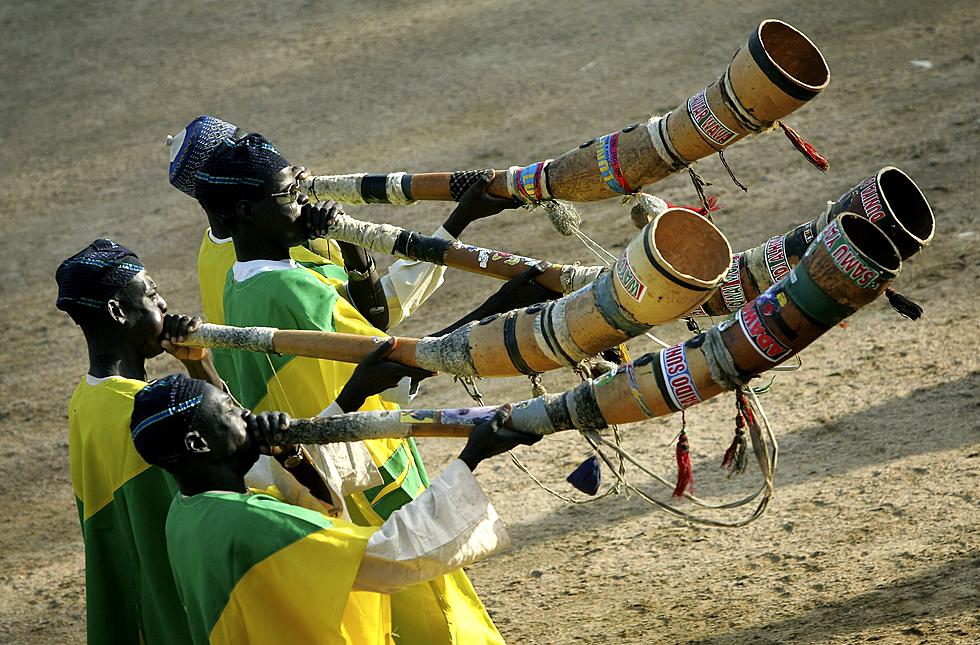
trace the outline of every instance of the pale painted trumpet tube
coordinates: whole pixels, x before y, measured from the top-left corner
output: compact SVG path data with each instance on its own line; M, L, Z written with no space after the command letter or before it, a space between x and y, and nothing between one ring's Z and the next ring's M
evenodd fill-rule
M853 214L843 214L833 221L810 246L800 263L787 275L737 312L736 316L687 341L662 351L648 354L562 394L548 395L515 405L510 424L517 429L546 433L572 428L603 428L608 425L634 422L679 411L746 383L749 379L785 362L853 312L877 298L897 275L902 261L892 241L874 224Z
M784 21L768 19L761 22L735 54L722 76L666 114L587 142L556 158L498 171L486 190L499 197L511 196L534 203L551 200L594 201L632 193L725 148L750 135L763 132L817 96L830 83L830 70L821 52L807 36ZM407 203L421 199L458 200L460 182L479 171L374 175L363 173L317 177L302 185L306 191L346 203Z
M830 72L823 55L802 32L780 20L763 20L749 36L720 78L686 100L666 115L653 117L644 125L633 125L590 141L548 162L537 162L508 173L517 177L508 193L527 198L546 192L553 199L572 201L593 201L632 193L727 147L751 134L763 132L819 94L829 84ZM503 193L508 179L499 172L489 188L496 194Z
M725 274L731 252L727 239L710 221L687 209L671 208L656 218L629 244L611 272L602 273L597 280L560 299L471 323L443 337L418 339L398 338L389 359L408 365L461 376L506 376L547 371L570 365L641 334L654 325L673 320L701 304ZM313 331L223 327L216 325L206 325L189 336L184 345L235 348L359 363L383 338Z
M350 243L375 252L442 265L503 280L507 280L518 276L531 266L542 266L545 271L534 279L544 287L562 293L569 293L595 280L604 269L596 266L563 265L500 251L424 235L385 223L380 224L358 220L344 214L337 214L331 224L328 233L330 238Z

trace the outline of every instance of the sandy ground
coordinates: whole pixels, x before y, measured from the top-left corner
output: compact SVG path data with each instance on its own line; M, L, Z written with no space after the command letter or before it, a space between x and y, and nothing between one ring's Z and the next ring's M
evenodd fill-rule
M934 207L939 228L933 245L905 265L898 288L924 305L928 316L916 324L897 317L883 301L869 306L804 352L802 372L780 375L764 401L782 444L776 496L766 517L744 529L701 529L673 520L635 498L615 497L576 507L549 496L503 459L482 467L480 477L511 529L515 548L469 572L505 637L513 643L853 643L963 643L980 641L980 369L976 290L980 275L976 167L979 8L970 0L796 3L785 0L698 3L478 1L463 3L239 3L73 2L0 3L0 318L5 329L0 371L0 639L4 643L76 643L84 638L83 556L68 472L66 402L87 365L81 334L54 306L57 262L98 236L109 235L140 252L174 311L198 312L195 260L203 225L198 206L166 184L164 138L199 113L215 114L271 136L290 158L322 172L505 166L556 155L587 139L670 108L715 78L760 18L781 17L805 31L824 51L833 73L830 88L788 120L832 159L833 171L825 177L805 163L779 134L736 145L727 157L750 193L744 195L730 183L716 158L698 164L726 208L716 218L736 249L748 247L815 215L825 203L885 164L902 167L920 184ZM720 501L752 489L755 475L727 481L717 466L731 435L732 398L723 396L688 413L697 494ZM466 240L561 261L591 259L577 242L557 236L542 217L520 211L475 224ZM482 300L495 285L488 279L450 272L446 286L400 331L409 335L437 328ZM536 474L567 494L564 476L586 455L584 441L569 433L520 454ZM678 417L623 428L625 445L669 477ZM586 231L617 249L635 233L624 210L614 200L585 207ZM444 204L351 208L354 215L431 231L448 212ZM518 401L530 391L522 378L483 383L490 402ZM467 396L447 379L426 389L422 405L465 405ZM422 447L432 471L449 462L459 444L427 440ZM693 200L686 176L661 181L654 190L676 202ZM553 390L574 383L570 375L548 375L544 383ZM176 368L165 356L151 363L157 376ZM688 333L676 324L661 331L671 341Z

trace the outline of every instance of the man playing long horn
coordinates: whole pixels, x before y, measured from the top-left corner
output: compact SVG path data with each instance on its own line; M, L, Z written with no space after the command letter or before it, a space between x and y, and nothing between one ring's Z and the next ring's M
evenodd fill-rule
M253 134L218 148L202 169L195 193L207 211L220 217L232 237L237 259L228 275L223 304L226 324L239 326L268 325L284 328L342 332L375 337L382 335L340 296L324 267L297 263L289 257L290 249L308 238L310 230L323 234L328 225L332 207L310 209L296 190L296 168L274 150L262 136ZM254 411L283 410L298 418L365 410L398 409L391 396L345 396L342 389L355 370L352 364L293 356L268 356L231 350L215 352L216 365L238 401ZM464 632L466 642L501 642L498 633L463 571L455 571L436 582L413 587L393 596L393 620L403 642L452 643ZM428 484L428 477L412 440L376 440L361 443L382 478L366 490L359 489L348 497L347 509L356 524L379 526L396 510L418 496ZM533 282L530 273L510 283L464 320L472 320L555 296ZM315 449L314 456L323 467L329 467L330 455ZM286 204L274 197L293 193L297 198ZM220 183L205 179L221 177ZM429 374L416 370L406 373Z
M290 257L296 261L329 268L327 280L342 288L340 294L349 298L363 316L375 327L386 330L394 327L420 307L443 283L445 267L413 260L396 260L381 277L375 270L373 259L362 249L353 245L319 238L308 222L308 238L290 248ZM169 175L171 184L189 196L197 198L198 174L202 166L216 150L243 137L245 133L234 125L211 116L202 115L193 120L172 142ZM208 321L221 324L224 320L223 297L227 274L236 259L230 233L224 217L211 211L202 202L209 224L200 247L198 259L199 282L203 311ZM472 221L494 215L505 209L521 206L519 202L490 196L484 189L490 178L477 179L477 188L467 193L465 200L432 235L442 239L456 240ZM283 202L297 197L304 206L306 196L297 196L294 191L277 197ZM298 181L308 175L304 167L294 165L293 170Z
M100 238L59 265L56 275L58 290L57 307L69 314L85 335L90 367L73 394L69 407L71 476L85 545L87 625L89 643L122 642L160 644L189 642L190 633L165 554L164 524L168 507L178 487L166 472L149 466L134 450L128 429L135 394L147 385L144 361L166 350L182 361L191 374L220 386L207 350L174 346L170 340L179 340L201 323L199 319L167 314L167 306L136 254L110 240Z
M270 427L287 428L289 417L276 411L254 415L236 405L231 396L204 382L177 374L153 383L137 394L132 419L132 439L141 457L173 474L181 489L173 499L166 525L167 550L191 629L193 643L328 643L389 644L411 640L392 619L391 594L488 557L510 543L502 523L472 473L481 461L522 444L531 445L541 438L502 427L509 411L503 408L494 419L475 428L461 453L417 499L405 505L379 528L361 526L280 501L272 495L247 491L243 477L260 455L260 439ZM455 642L474 643L486 640L460 623Z

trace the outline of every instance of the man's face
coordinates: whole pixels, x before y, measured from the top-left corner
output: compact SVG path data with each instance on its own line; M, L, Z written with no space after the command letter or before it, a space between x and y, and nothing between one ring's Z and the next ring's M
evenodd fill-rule
M229 461L241 465L243 474L255 463L260 453L257 444L248 433L245 418L249 412L240 407L231 396L211 384L206 384L193 429L197 430L205 440L210 449L209 458L223 462Z
M155 282L142 270L120 289L115 298L123 315L123 334L126 339L140 349L140 354L147 358L158 355L164 351L159 342L163 329L163 317L167 310L166 301L158 294Z
M265 185L266 197L251 203L255 217L255 233L287 247L299 245L308 239L307 227L301 215L302 206L309 201L304 194L297 192L297 177L304 169L294 166L285 166Z

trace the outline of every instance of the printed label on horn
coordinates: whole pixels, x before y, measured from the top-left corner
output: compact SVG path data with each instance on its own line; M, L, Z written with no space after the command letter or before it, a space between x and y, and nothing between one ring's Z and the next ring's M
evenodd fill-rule
M540 263L540 260L535 259L503 252L496 251L490 256L490 260L495 261L503 260L503 263L507 265L512 266L523 263L527 266L534 266Z
M522 168L518 172L518 186L521 191L529 200L535 201L539 201L543 198L543 193L541 185L541 173L543 166L543 162L538 162Z
M777 282L790 272L790 267L787 259L784 236L780 235L767 240L764 260L773 283Z
M456 425L462 425L475 424L486 421L492 417L495 411L494 407L478 407L476 408L466 408L443 410L440 416L440 421L445 424Z
M661 367L669 394L676 407L683 409L701 402L702 398L696 387L695 382L686 358L686 351L684 345L680 344L664 350L660 355Z
M724 125L712 111L706 99L707 87L703 91L688 99L687 108L692 121L703 136L718 148L724 147L737 133Z
M778 312L778 305L768 290L739 311L736 316L742 331L752 346L762 357L771 362L776 363L790 354L791 349L778 340L765 323L765 314L771 314Z
M857 210L856 200L860 202L861 210L868 221L875 222L886 215L882 203L876 177L872 176L866 179L839 198L831 210L831 216L836 215L848 210Z
M630 263L627 255L625 255L617 262L615 274L618 281L625 291L637 302L641 302L648 288L639 279Z
M867 217L871 222L875 222L885 216L885 213L880 198L877 182L874 177L869 177L862 185L860 192L860 197L862 206Z
M837 266L844 274L860 287L865 288L877 288L877 282L880 272L867 265L859 254L851 248L846 239L842 235L836 219L822 233L823 243Z
M732 256L732 263L723 283L721 287L721 291L725 304L729 311L737 311L745 305L745 295L742 288L740 272L740 262L741 254L736 254Z

